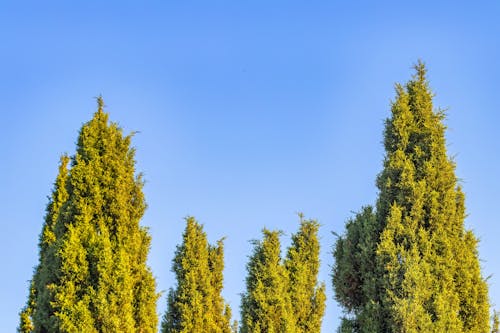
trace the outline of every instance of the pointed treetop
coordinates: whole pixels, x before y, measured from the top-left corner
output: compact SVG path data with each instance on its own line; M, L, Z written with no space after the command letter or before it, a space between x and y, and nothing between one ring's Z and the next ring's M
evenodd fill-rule
M488 286L481 274L476 237L464 227L465 208L464 196L457 184L454 161L448 157L443 113L433 108L433 95L426 77L426 66L420 59L413 67L415 71L411 79L405 84L396 86L397 96L391 107L391 115L386 122L384 142L386 152L382 170L377 179L378 195L376 211L366 210L347 222L345 234L338 238L334 250L335 264L332 276L337 299L341 304L346 314L339 329L342 332L455 332L459 333L480 332L489 332L489 319Z
M97 104L98 108L96 112L95 112L92 120L87 123L90 124L93 120L98 120L98 123L102 123L102 126L107 127L108 125L108 114L103 110L106 106L104 102L103 98L101 94L98 95L100 96L95 97Z
M20 330L25 333L42 332L135 332L149 333L158 332L157 327L156 301L158 297L154 278L147 261L151 238L147 230L140 224L146 205L142 189L143 183L140 175L136 175L134 153L129 136L125 136L116 124L107 122L108 116L104 109L103 99L100 95L97 99L98 109L91 120L83 124L79 132L75 154L71 156L71 166L68 157L63 155L57 178L49 202L40 240L39 262L30 285L27 307L21 313Z
M98 111L99 113L103 112L103 109L105 105L103 99L102 95L101 94L97 97L96 98L98 106Z
M300 220L301 223L304 219L304 214L302 212L298 212L297 214Z
M418 59L417 63L412 67L416 70L415 78L420 82L425 82L426 80L426 76L427 70L424 62L420 59Z

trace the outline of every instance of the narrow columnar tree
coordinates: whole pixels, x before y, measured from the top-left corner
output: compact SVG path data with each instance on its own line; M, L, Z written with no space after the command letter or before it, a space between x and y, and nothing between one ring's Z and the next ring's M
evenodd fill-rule
M280 241L280 232L263 229L263 240L259 241L254 241L254 249L247 265L246 292L242 295L241 314L241 333L295 333L295 322L289 290L289 280L288 273L283 264L281 256Z
M333 279L336 297L347 312L339 331L348 332L469 332L484 333L489 332L489 309L487 284L481 275L477 249L477 240L473 233L464 227L465 211L464 196L455 173L455 164L448 156L446 150L444 118L443 112L434 110L424 64L417 63L415 76L404 86L396 85L396 99L392 104L392 116L386 121L384 144L386 152L383 169L377 179L379 194L375 213L365 210L348 223L346 233L338 239L334 253L336 261L333 272Z
M20 332L156 332L157 326L155 281L146 263L150 245L150 237L146 229L138 224L146 207L142 191L143 183L141 176L135 174L135 152L131 146L131 135L125 136L116 124L108 122L108 115L103 110L103 101L99 97L97 110L92 120L82 126L79 134L76 153L71 159L71 165L67 170L68 158L63 158L53 194L49 202L46 219L40 238L40 258L31 283L27 307L21 313Z
M317 233L320 225L314 220L304 220L302 214L300 214L300 227L298 232L292 236L292 243L288 250L286 259L284 264L289 277L289 284L288 291L290 295L293 313L293 316L296 322L296 333L312 333L321 331L321 325L325 307L325 287L324 283L318 284L317 276L319 272L320 262L319 258L320 246Z
M183 236L183 243L177 246L172 269L176 276L177 282L176 288L169 291L167 302L168 307L162 322L162 332L167 333L231 333L231 310L222 297L224 260L222 240L218 241L216 246L210 245L202 226L193 218L189 216L186 220L186 226Z

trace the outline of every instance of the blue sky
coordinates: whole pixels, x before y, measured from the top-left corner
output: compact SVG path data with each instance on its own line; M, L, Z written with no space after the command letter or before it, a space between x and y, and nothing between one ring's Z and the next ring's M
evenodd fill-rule
M176 244L180 243L184 216L193 215L204 225L212 242L226 235L225 295L235 314L239 314L240 293L244 291L245 265L252 248L249 240L259 238L262 227L284 230L283 245L298 226L297 211L321 222L322 265L320 279L327 283L328 301L323 327L325 332L335 331L341 313L333 299L330 276L334 238L330 231L342 232L345 221L363 205L372 204L376 199L375 177L382 167L383 151L381 143L384 118L388 117L395 82L405 82L412 74L411 66L420 58L427 63L436 105L448 109L448 150L457 162L457 174L462 181L469 215L465 223L479 236L483 271L489 278L491 302L500 309L500 227L496 210L500 201L499 87L500 65L500 6L497 1L463 2L449 1L389 2L347 1L157 2L65 2L1 1L0 6L0 108L2 125L0 144L2 185L0 189L1 231L0 251L5 270L0 276L0 332L13 332L27 295L27 286L37 259L37 238L61 153L73 153L78 130L91 117L96 107L94 96L103 95L110 117L128 132L139 131L133 142L137 150L137 170L146 174L145 194L149 206L142 223L150 227L153 239L149 262L157 279L158 290L167 290L176 283L170 269ZM157 304L160 315L165 311L165 297Z

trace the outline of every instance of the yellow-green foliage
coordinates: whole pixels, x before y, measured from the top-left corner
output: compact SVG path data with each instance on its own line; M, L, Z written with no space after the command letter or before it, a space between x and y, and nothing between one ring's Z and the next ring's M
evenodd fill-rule
M319 252L320 248L317 236L319 225L316 221L306 220L300 214L300 230L292 236L292 244L288 249L286 259L282 261L280 243L280 232L263 229L263 240L254 242L254 250L247 265L246 292L242 295L241 314L241 333L267 332L286 333L320 332L325 306L325 285L318 283L317 278L320 263L319 258Z
M193 218L186 218L186 226L183 236L183 243L177 247L172 269L177 279L177 289L170 289L168 297L168 308L164 316L162 324L162 332L167 333L230 333L231 312L229 307L224 301L221 295L223 284L223 276L224 260L222 239L215 247L209 244L202 226Z
M298 232L292 236L292 243L288 251L284 264L289 277L289 284L288 291L290 295L293 313L293 316L296 322L296 333L319 333L321 330L321 325L325 307L325 287L324 283L318 285L317 276L318 276L320 263L319 256L320 248L319 241L317 236L319 225L315 220L304 220L302 214L300 214L300 227Z
M379 194L376 213L365 211L347 223L346 233L338 239L334 253L336 261L333 272L333 280L337 298L346 312L340 332L452 332L489 333L489 308L486 282L481 275L477 249L477 241L472 232L464 228L465 209L464 197L455 175L455 165L446 152L444 116L441 111L434 111L424 65L420 63L415 67L416 75L404 86L396 85L396 99L392 105L392 116L386 121L384 145L386 152L383 171L378 176L377 183Z
M271 231L263 229L263 241L254 241L254 251L247 264L246 293L242 296L240 333L295 333L296 329L290 295L288 291L289 287L289 279L288 274L282 262L279 234L279 231Z
M149 233L138 224L146 207L142 191L143 183L141 177L135 175L134 149L130 147L131 136L123 136L121 129L114 123L108 123L108 116L103 110L103 100L98 98L98 109L92 120L85 124L80 131L77 144L77 152L71 159L71 165L68 171L69 158L63 157L53 193L49 202L45 222L40 239L40 259L31 284L28 304L21 314L20 332L156 332L157 326L155 281L146 263L150 242Z

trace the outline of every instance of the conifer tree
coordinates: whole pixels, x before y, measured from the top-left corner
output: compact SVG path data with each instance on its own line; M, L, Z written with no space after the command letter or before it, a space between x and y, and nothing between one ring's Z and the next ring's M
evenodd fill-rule
M317 234L320 225L314 220L304 220L302 214L299 214L300 220L300 227L298 232L292 236L292 243L288 250L286 259L284 264L289 277L289 284L288 291L290 295L293 313L296 324L296 333L312 333L321 331L321 325L325 307L325 287L324 283L318 285L317 276L318 276L320 263L319 256L320 247Z
M489 308L486 282L481 275L477 249L477 240L471 231L464 228L465 209L464 196L455 174L455 165L446 152L444 117L443 112L433 110L432 95L427 82L425 66L420 62L415 66L416 74L405 86L396 85L396 99L392 104L392 116L386 121L384 144L386 152L384 168L377 178L379 194L375 213L368 207L347 224L346 233L337 240L334 253L336 261L333 271L333 280L337 299L345 309L346 315L339 330L343 332L467 332L484 333L489 332Z
M162 322L162 332L167 333L231 333L231 310L222 297L224 260L223 255L223 243L221 239L215 246L209 244L202 226L192 217L187 217L186 222L186 228L183 235L183 243L177 247L172 269L176 276L177 282L177 289L170 289L167 302L168 307Z
M98 98L98 109L92 120L82 126L79 134L76 153L71 159L71 164L68 171L69 158L63 157L53 193L48 206L45 222L40 239L40 258L31 283L27 307L21 313L20 332L156 332L157 322L155 281L146 262L150 244L150 237L146 228L140 226L139 222L146 207L142 190L143 184L142 177L135 174L135 150L130 147L131 135L123 136L122 131L115 123L109 123L102 98Z
M280 332L292 333L296 332L294 315L289 290L289 279L288 274L282 262L279 236L280 232L263 229L263 240L259 241L253 241L254 246L254 250L247 265L246 292L242 295L240 333L282 333Z

